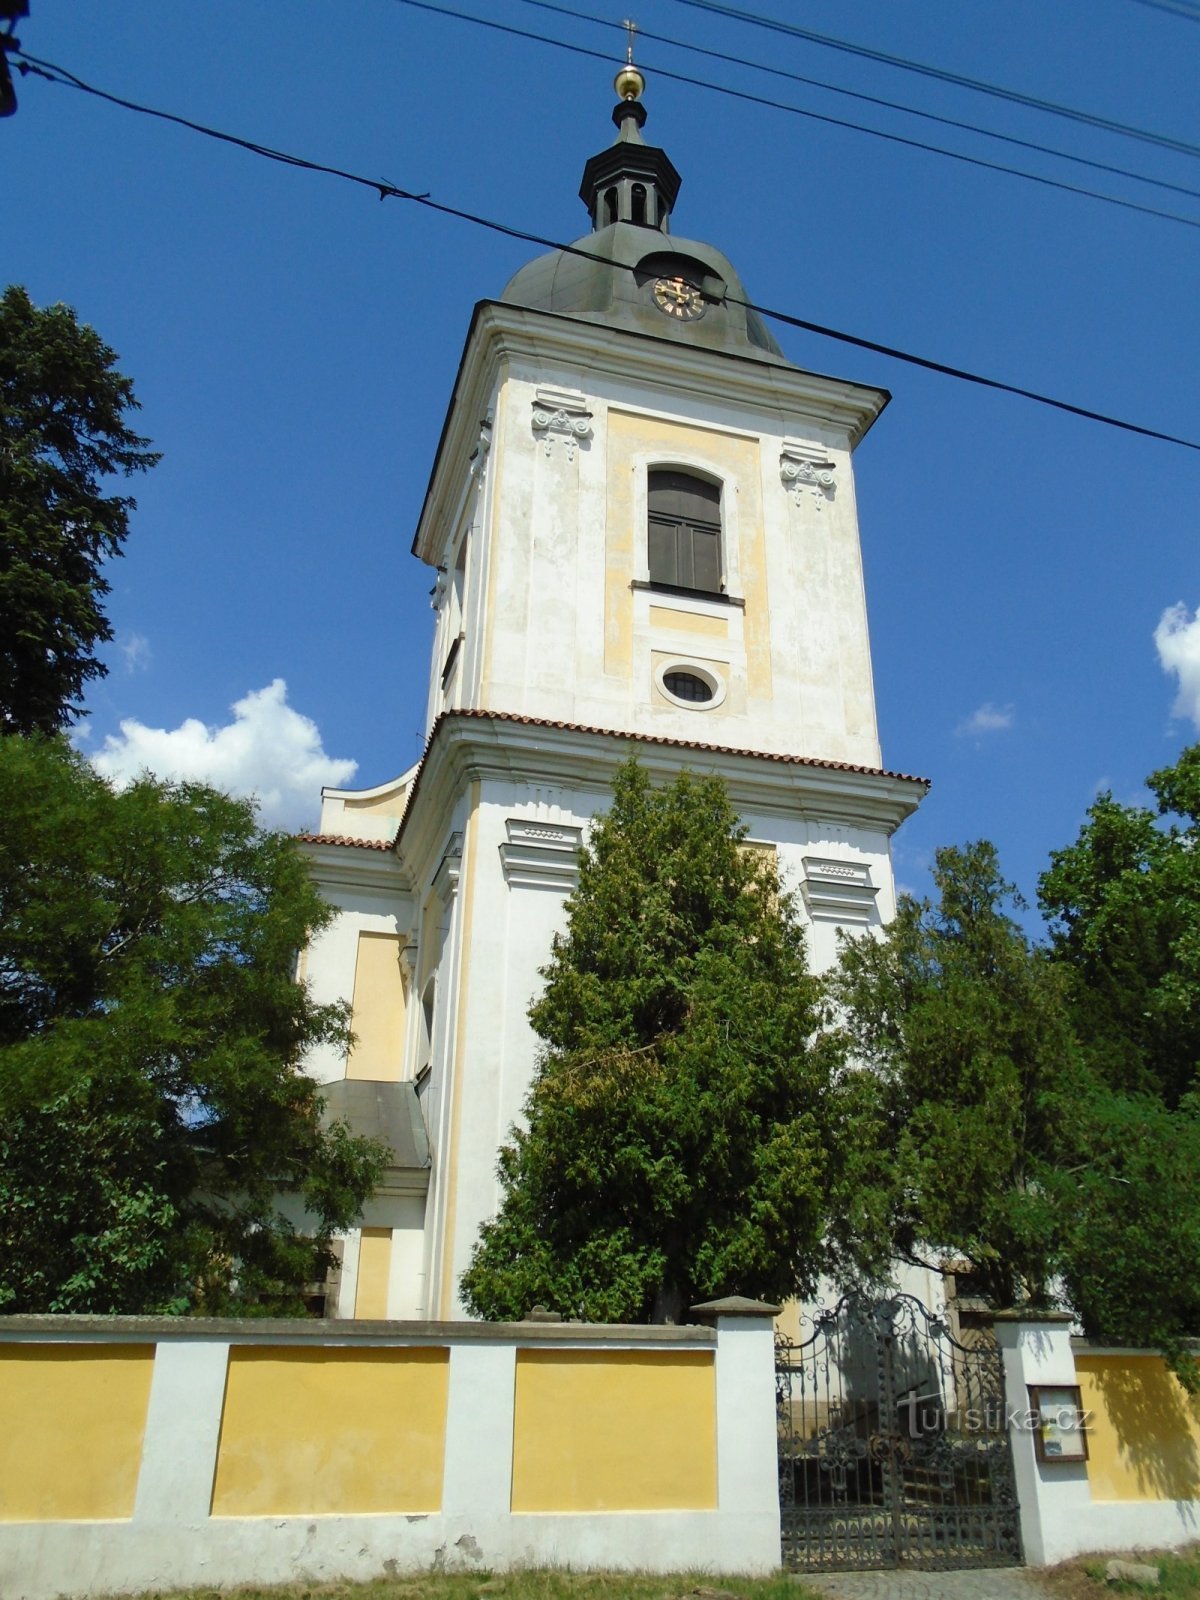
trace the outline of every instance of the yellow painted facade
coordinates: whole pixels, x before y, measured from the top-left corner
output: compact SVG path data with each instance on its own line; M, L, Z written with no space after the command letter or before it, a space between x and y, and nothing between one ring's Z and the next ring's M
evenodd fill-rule
M402 941L398 935L381 932L359 932L352 1003L351 1029L356 1038L347 1061L346 1077L354 1079L397 1081L401 1076L405 1036L406 997L401 966Z
M388 1291L392 1252L392 1229L380 1227L365 1227L361 1230L354 1316L365 1319L382 1319L388 1316Z
M0 1521L11 1522L130 1518L133 1513L154 1361L153 1345L119 1345L106 1348L77 1344L7 1345L0 1352Z
M262 1516L436 1512L441 1508L449 1363L446 1349L339 1348L241 1346L231 1350L212 1503L213 1516Z
M714 1359L710 1351L568 1351L519 1350L516 1365L512 1505L513 1512L564 1512L710 1510L717 1507L716 1395Z
M1075 1361L1083 1408L1088 1414L1088 1482L1094 1500L1146 1501L1200 1499L1200 1397L1189 1397L1162 1359L1154 1355L1078 1356Z
M651 605L649 609L649 619L651 626L679 632L722 638L728 637L728 624L725 618L702 614L665 606Z
M368 798L347 797L342 802L344 809L362 815L391 817L399 821L403 817L407 796L407 785L399 784L388 789L384 794Z
M723 563L728 564L728 542L736 537L741 596L745 600L744 629L748 694L754 698L769 699L772 691L771 652L759 442L755 439L625 412L612 407L608 419L608 489L605 597L605 672L627 676L633 673L633 596L629 586L638 571L637 551L644 548L644 465L659 462L700 468L725 481L725 499L722 512Z

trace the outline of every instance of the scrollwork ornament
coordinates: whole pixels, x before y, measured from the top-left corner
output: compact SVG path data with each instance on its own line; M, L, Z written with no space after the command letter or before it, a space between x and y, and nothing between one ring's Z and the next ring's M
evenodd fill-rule
M780 469L781 477L795 504L801 505L805 496L810 495L820 510L834 495L836 488L836 479L832 466L823 462L814 462L785 455L781 458Z
M574 461L577 440L583 440L591 436L591 417L586 413L573 414L561 408L552 411L544 408L534 407L531 421L534 432L542 436L544 454L549 458L553 452L553 444L556 437L562 440L567 459Z

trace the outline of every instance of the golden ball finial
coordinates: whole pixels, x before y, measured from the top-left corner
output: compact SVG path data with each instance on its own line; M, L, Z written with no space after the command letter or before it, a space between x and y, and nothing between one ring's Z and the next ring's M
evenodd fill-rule
M621 67L614 80L614 88L620 100L639 100L645 87L645 80L643 75L631 62Z

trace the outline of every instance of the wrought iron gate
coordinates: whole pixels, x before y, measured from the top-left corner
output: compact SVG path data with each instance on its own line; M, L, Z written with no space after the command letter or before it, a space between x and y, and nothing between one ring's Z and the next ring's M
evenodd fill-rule
M1022 1561L1018 1511L1007 1422L1001 1352L990 1338L971 1348L954 1337L947 1322L907 1294L873 1301L850 1297L811 1318L811 1333L799 1343L778 1340L776 1365L783 1562L794 1569L996 1566Z

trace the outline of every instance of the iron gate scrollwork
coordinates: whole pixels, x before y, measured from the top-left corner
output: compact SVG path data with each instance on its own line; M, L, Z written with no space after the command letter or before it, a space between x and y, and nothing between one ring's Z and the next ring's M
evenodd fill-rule
M793 1569L992 1566L1021 1563L1018 1509L1007 1420L1001 1351L990 1338L969 1346L954 1336L946 1320L904 1293L873 1301L851 1296L811 1319L811 1333L799 1343L778 1339L776 1367L783 1561Z

